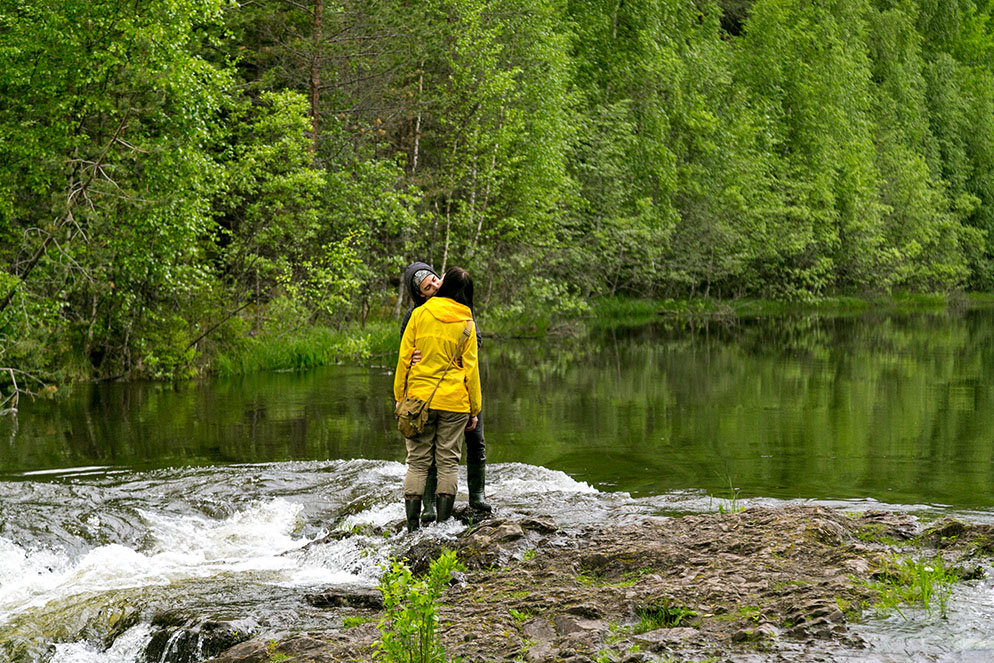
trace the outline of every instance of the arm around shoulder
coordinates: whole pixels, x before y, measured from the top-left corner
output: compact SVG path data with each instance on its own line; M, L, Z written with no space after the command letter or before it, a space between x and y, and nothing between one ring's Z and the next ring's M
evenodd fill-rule
M471 417L475 417L480 411L482 407L482 398L478 359L478 350L475 325L472 325L470 332L470 337L468 340L466 349L463 356L464 367L466 371L466 386L469 397Z

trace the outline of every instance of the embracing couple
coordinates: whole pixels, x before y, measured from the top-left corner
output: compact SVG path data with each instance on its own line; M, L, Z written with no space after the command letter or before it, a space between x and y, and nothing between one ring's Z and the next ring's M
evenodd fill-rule
M492 509L485 501L485 443L481 418L481 391L478 360L480 337L473 315L473 281L466 271L457 267L449 269L442 279L428 264L417 262L407 267L402 278L414 303L401 322L401 342L394 384L394 394L399 412L408 401L418 404L420 420L416 427L404 430L407 450L407 472L404 485L405 507L408 532L418 529L421 522L444 521L451 517L457 488L458 465L464 436L467 449L467 480L470 507L488 514Z

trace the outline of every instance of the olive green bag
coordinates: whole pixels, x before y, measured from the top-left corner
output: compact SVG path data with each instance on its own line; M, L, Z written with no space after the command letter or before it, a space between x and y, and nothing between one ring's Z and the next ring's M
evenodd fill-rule
M431 393L426 401L407 395L407 385L405 380L405 395L395 408L395 414L398 429L405 438L414 438L423 431L427 423L430 403L441 382L457 356L461 356L465 346L465 342L470 338L470 320L463 331L462 338L456 353L450 360Z

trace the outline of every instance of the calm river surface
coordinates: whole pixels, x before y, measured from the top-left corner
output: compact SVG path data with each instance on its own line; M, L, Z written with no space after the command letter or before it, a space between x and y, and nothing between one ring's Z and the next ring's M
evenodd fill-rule
M734 489L744 496L833 499L868 498L897 503L928 503L979 509L994 505L994 311L976 310L957 315L937 314L753 320L689 331L667 331L662 324L626 329L593 330L579 338L545 340L486 340L483 352L484 416L491 463L517 462L559 470L602 491L626 491L637 496L690 489L722 496ZM37 471L80 466L106 466L142 470L174 466L361 458L403 461L403 445L392 424L392 357L384 358L381 367L332 367L300 373L270 373L235 379L177 384L110 384L79 387L64 401L23 401L16 429L9 420L0 422L0 478L18 480Z
M331 584L375 585L380 563L404 545L404 536L354 536L306 552L301 547L333 529L402 519L403 446L391 417L392 356L373 366L350 366L178 384L110 384L79 386L59 401L24 401L18 418L0 420L0 660L63 663L124 663L185 660L158 615L177 610L190 628L211 619L229 620L257 636L341 625L340 618L307 606L304 594ZM949 515L994 522L994 310L954 313L768 318L694 327L660 322L629 328L595 326L569 337L540 341L485 338L482 356L490 500L505 515L541 513L567 525L716 509L722 505L814 500L853 510L887 506L930 518ZM880 660L958 660L962 652L994 650L994 594L989 582L956 591L949 621L875 622L865 626ZM454 522L425 535L454 536Z

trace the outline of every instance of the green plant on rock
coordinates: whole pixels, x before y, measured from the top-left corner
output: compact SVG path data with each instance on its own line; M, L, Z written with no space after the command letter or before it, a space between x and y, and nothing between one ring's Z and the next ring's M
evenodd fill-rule
M726 476L728 487L727 497L723 498L718 498L709 494L709 506L708 511L713 513L716 509L719 514L732 514L744 511L745 507L739 503L739 499L740 489L734 487L732 480L730 476ZM716 501L717 503L717 509L713 508Z
M886 526L880 523L870 523L858 526L854 531L854 534L859 540L874 543L882 543L888 545L897 545L901 542L897 538L886 533Z
M438 635L437 600L448 583L452 572L463 569L454 551L446 550L441 556L430 564L428 575L416 580L407 564L395 559L388 565L384 565L384 573L379 584L384 600L384 616L377 625L381 633L380 638L374 645L377 660L387 663L444 663L447 659Z
M510 608L509 613L514 620L517 624L521 624L529 619L533 616L531 612L527 611L521 611L514 608Z
M761 608L757 606L742 606L719 616L714 617L714 620L720 622L730 622L742 620L750 621L758 624L762 616Z
M901 605L920 606L930 614L937 609L941 617L945 618L949 599L953 584L959 579L954 573L946 568L938 555L935 559L925 561L890 559L876 575L877 580L870 586L878 592L878 598L874 606L879 614L885 615L895 610L903 616L900 610Z
M376 620L375 618L366 616L349 616L344 618L343 623L343 628L354 628Z
M267 644L266 648L267 654L267 663L288 663L293 660L289 655L277 651L279 644L276 640L270 640Z
M596 663L616 663L620 658L618 654L610 650L602 649L598 653L596 659L595 658Z
M641 652L641 648L638 644L633 644L625 651L616 651L605 647L599 650L595 659L596 663L617 663L624 660L629 656L637 654ZM659 659L660 663L667 663L675 660L668 657L663 659Z
M639 621L633 628L635 635L663 628L674 628L697 616L697 612L685 607L666 604L642 608L636 611L636 616Z
M633 628L631 625L622 625L613 621L609 623L609 631L605 639L605 643L610 644L614 644L623 640L632 634Z

